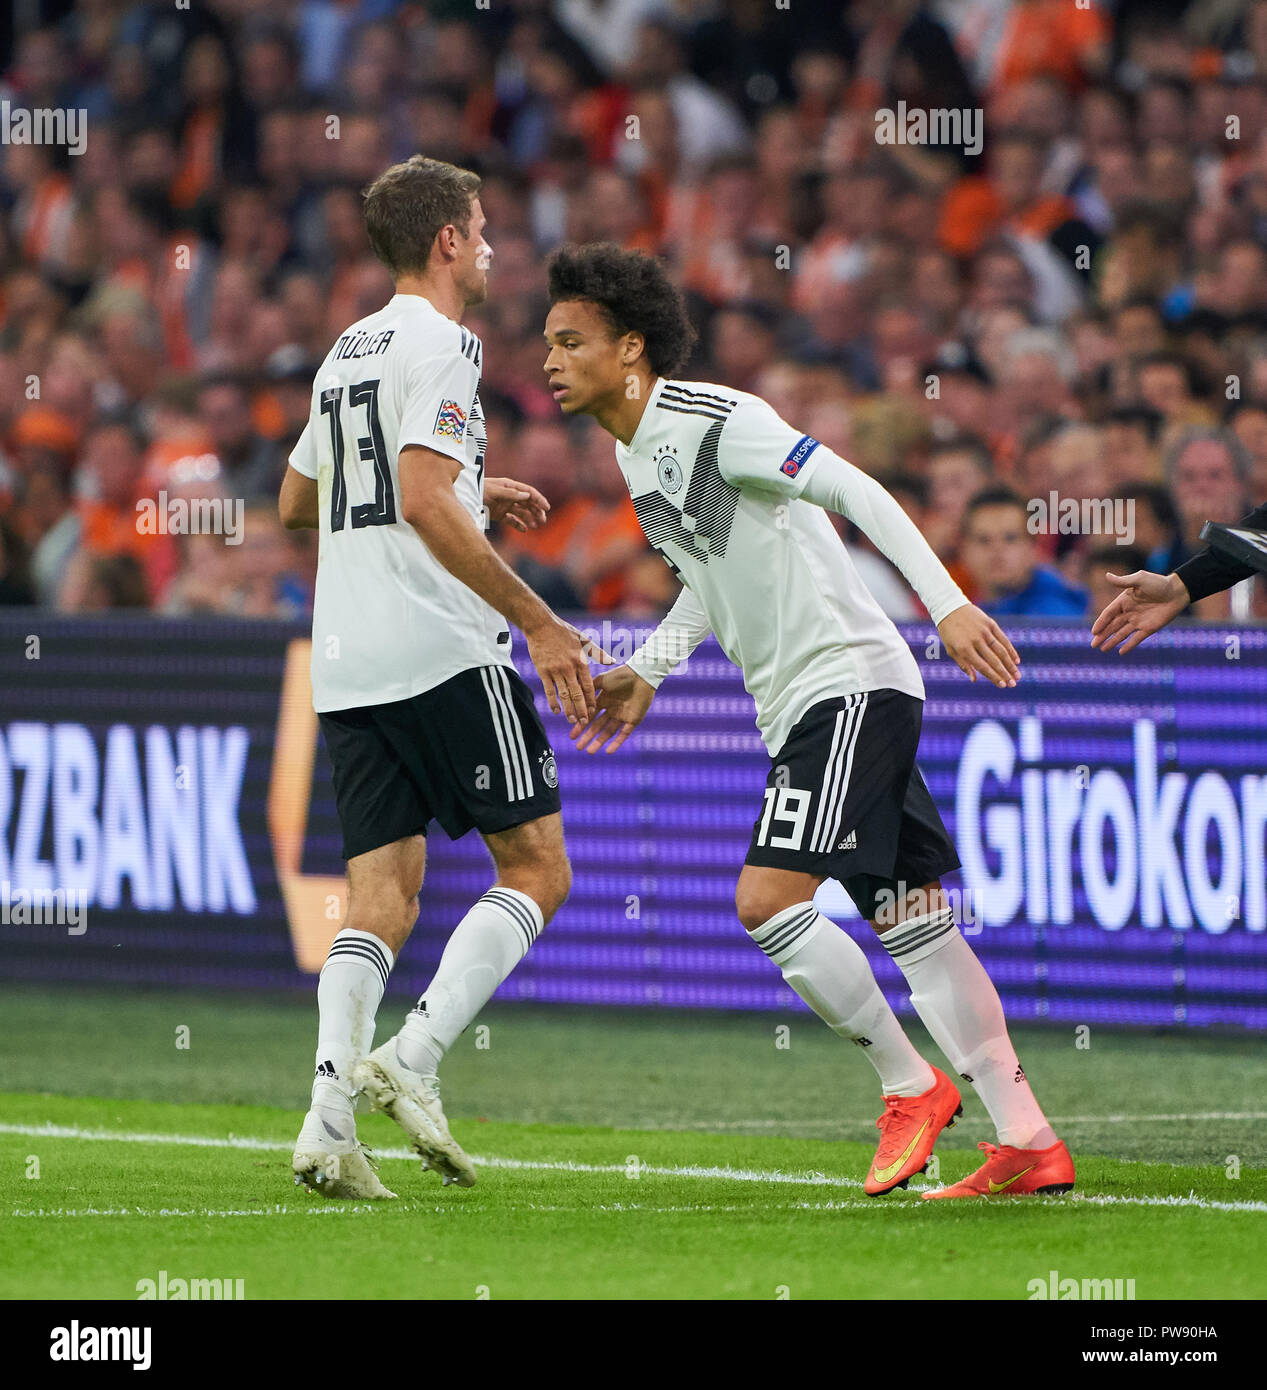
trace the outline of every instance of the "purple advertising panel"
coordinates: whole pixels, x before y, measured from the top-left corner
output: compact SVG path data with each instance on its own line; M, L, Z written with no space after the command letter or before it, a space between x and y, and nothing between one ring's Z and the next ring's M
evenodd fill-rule
M919 765L958 848L963 869L945 881L963 928L994 979L1012 1018L1148 1026L1267 1026L1267 631L1175 627L1126 658L1091 652L1085 627L1009 627L1023 662L1023 681L1009 692L968 680L940 651L930 627L905 627L928 688ZM339 834L326 759L307 689L307 634L294 624L109 618L88 620L14 612L0 618L0 977L13 981L277 988L309 983L339 925L345 902ZM736 921L732 895L770 767L739 674L710 641L664 684L644 725L615 756L576 754L561 718L545 716L556 747L574 884L569 902L499 992L499 998L594 1005L783 1010L803 1007ZM391 991L414 994L425 986L451 928L490 881L490 859L476 835L453 844L437 827L430 836L419 926L392 974ZM858 939L895 1007L909 1013L902 978L836 883L823 885L818 904ZM628 655L640 633L595 622L592 631L618 657ZM521 649L520 671L538 687Z

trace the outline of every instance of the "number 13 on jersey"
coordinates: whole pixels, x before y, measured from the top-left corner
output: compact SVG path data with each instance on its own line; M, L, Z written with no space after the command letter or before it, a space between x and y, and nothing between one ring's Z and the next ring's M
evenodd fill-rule
M380 422L378 399L380 380L371 380L348 386L348 400L351 407L365 406L369 433L355 439L358 459L374 464L375 501L352 506L351 529L395 524L396 518L395 494L388 455ZM331 532L338 532L344 528L348 500L345 473L345 442L343 433L342 410L344 388L340 386L322 391L320 409L329 421L334 475L331 491Z

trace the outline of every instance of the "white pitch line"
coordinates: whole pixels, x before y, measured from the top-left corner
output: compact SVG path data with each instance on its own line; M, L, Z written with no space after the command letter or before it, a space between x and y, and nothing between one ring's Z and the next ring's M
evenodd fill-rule
M1075 1194L1072 1200L1076 1203L1099 1205L1128 1205L1154 1207L1177 1207L1244 1212L1267 1213L1267 1202L1250 1200L1230 1202L1197 1197L1193 1191L1185 1197L1175 1195L1165 1196L1124 1196L1104 1194Z
M196 1136L176 1134L90 1130L76 1126L0 1124L0 1132L36 1138L55 1138L248 1150L274 1152L291 1152L293 1144L243 1136ZM819 1173L793 1174L777 1171L738 1169L727 1166L660 1166L639 1164L638 1175L707 1178L763 1183L861 1188L863 1184L856 1179L830 1176ZM474 1162L493 1169L550 1171L623 1175L629 1172L629 1165L624 1163L600 1165L568 1161L544 1161L474 1155L469 1155ZM404 1147L376 1148L372 1149L377 1158L407 1160L417 1158L412 1150Z
M189 1217L212 1218L265 1217L281 1215L369 1214L377 1210L412 1213L422 1211L441 1216L476 1215L491 1212L502 1215L519 1212L581 1214L685 1214L714 1213L754 1215L752 1206L700 1203L654 1206L641 1203L599 1203L578 1205L514 1203L489 1207L467 1202L436 1205L408 1201L392 1204L312 1205L294 1208L281 1204L255 1209L196 1208L192 1209L96 1208L13 1209L13 1218L70 1217ZM1201 1198L1192 1193L1187 1196L1123 1196L1104 1194L1084 1194L1034 1198L1024 1204L1061 1208L1078 1205L1186 1208L1262 1214L1267 1212L1267 1201L1228 1202ZM831 1199L823 1201L780 1202L762 1206L755 1213L782 1211L926 1211L922 1203L902 1202L879 1203L869 1199ZM992 1204L1010 1209L1013 1202Z
M824 1129L854 1127L870 1130L875 1127L872 1120L832 1116L819 1119L760 1119L701 1121L693 1120L670 1124L637 1127L654 1131L704 1131L754 1128L771 1129ZM1195 1112L1189 1113L1133 1115L1129 1114L1062 1116L1047 1117L1052 1125L1093 1124L1231 1121L1267 1121L1267 1112Z
M1055 1117L1049 1121L1053 1124L1100 1123L1125 1123L1231 1121L1258 1121L1267 1120L1267 1112L1197 1112L1192 1113L1131 1115L1123 1114L1088 1116Z
M495 1208L467 1202L433 1206L411 1201L391 1203L289 1207L283 1204L257 1209L195 1208L191 1209L93 1208L13 1209L14 1218L67 1217L199 1217L228 1218L307 1214L370 1214L375 1208L412 1213L423 1211L440 1215L477 1215L492 1212L501 1215L519 1212L588 1214L592 1213L621 1214L637 1212L644 1214L735 1213L753 1214L749 1206L703 1203L656 1206L639 1203L601 1203L577 1205L527 1203L498 1204ZM797 1202L777 1203L760 1209L764 1211L797 1210L878 1210L876 1204L870 1200L844 1199L819 1203ZM913 1209L913 1203L904 1203L906 1209Z
M301 1207L288 1207L282 1204L252 1209L227 1209L205 1208L186 1209L115 1208L86 1208L14 1209L11 1214L15 1218L64 1217L117 1217L121 1216L162 1217L252 1217L304 1214L313 1215L363 1213L372 1210L367 1204L338 1205L325 1202L321 1204Z
M175 1134L90 1130L75 1126L0 1124L0 1132L36 1138L59 1138L95 1141L158 1144L271 1152L290 1152L291 1144L246 1136L192 1136ZM798 1175L775 1170L738 1169L727 1166L686 1165L666 1166L639 1164L638 1175L716 1179L767 1184L820 1186L858 1190L863 1184L856 1179L812 1173ZM1060 1206L1082 1202L1105 1206L1128 1205L1199 1208L1213 1210L1260 1213L1267 1212L1267 1201L1223 1201L1201 1198L1190 1192L1189 1196L1123 1196L1107 1194L1076 1194L1071 1198L1034 1198L1042 1203ZM630 1175L629 1164L591 1164L568 1161L525 1160L492 1156L471 1155L472 1161L494 1169ZM408 1148L375 1149L376 1156L386 1159L413 1160L417 1156ZM878 1209L873 1201L857 1202L858 1209ZM917 1185L911 1191L930 1191L933 1185Z

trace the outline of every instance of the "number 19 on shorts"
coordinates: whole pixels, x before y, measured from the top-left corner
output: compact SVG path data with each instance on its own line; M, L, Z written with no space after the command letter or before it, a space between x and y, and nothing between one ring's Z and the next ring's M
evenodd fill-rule
M780 849L801 850L812 793L806 790L786 787L766 787L764 794L765 805L757 837L757 845Z

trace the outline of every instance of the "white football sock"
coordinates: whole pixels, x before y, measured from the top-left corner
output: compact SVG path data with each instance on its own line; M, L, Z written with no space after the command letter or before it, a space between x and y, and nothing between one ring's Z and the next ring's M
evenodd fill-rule
M544 927L544 918L538 903L520 891L498 885L488 890L459 922L446 945L436 974L395 1037L396 1056L402 1065L425 1075L434 1075L444 1054L519 962Z
M916 1012L961 1077L973 1085L995 1125L1000 1143L1021 1148L1046 1148L1057 1140L1032 1092L1009 1037L1001 1001L993 983L955 923L949 907L913 918L883 934L881 940L907 979Z
M382 940L371 933L346 928L337 934L320 974L318 986L319 1031L311 1106L303 1131L324 1129L331 1138L346 1139L354 1133L351 1073L352 1064L368 1053L372 1044L376 1014L395 956Z
M785 982L839 1035L860 1045L879 1075L884 1095L920 1095L936 1083L932 1069L913 1048L880 990L865 955L850 936L818 912L811 901L785 908L749 935L781 969Z

